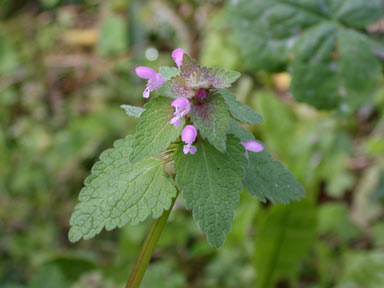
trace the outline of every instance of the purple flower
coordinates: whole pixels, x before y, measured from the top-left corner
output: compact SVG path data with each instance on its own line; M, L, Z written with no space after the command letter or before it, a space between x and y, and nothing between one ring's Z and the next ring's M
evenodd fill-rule
M242 142L241 143L246 150L247 150L245 154L246 158L248 158L248 151L256 152L260 152L264 150L264 148L261 144L256 141L250 140L252 141Z
M136 68L136 73L139 77L144 79L148 79L147 83L146 88L143 93L143 98L148 98L150 93L154 90L158 90L164 84L165 80L161 74L160 73L156 73L153 69L146 67L142 67L142 66Z
M169 122L169 123L174 125L176 128L180 126L181 122L181 118L188 114L190 110L190 105L189 101L185 98L181 97L179 97L172 101L171 106L175 107L175 111L173 115L174 116Z
M186 145L184 145L183 150L184 154L188 154L188 153L192 154L192 155L196 153L197 149L196 147L191 144L194 142L195 142L197 136L197 132L196 128L192 125L188 125L186 126L185 126L182 132L182 141L186 143Z
M175 62L179 69L182 64L183 57L184 53L184 50L180 48L175 49L172 53L172 58L173 58Z

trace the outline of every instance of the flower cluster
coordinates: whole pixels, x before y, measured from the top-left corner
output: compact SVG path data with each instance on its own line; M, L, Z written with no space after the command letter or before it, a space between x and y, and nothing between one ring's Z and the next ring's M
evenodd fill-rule
M176 128L180 126L182 122L182 118L187 116L191 108L190 100L194 97L201 101L201 100L205 99L209 91L209 87L220 88L220 82L215 79L206 71L201 70L194 71L195 67L188 67L183 71L182 66L185 52L181 48L177 48L172 53L172 57L178 68L181 75L185 77L182 79L190 85L182 88L185 97L178 97L171 102L171 105L175 110L172 117L169 122L171 124ZM140 78L147 79L146 88L143 93L143 98L148 98L152 91L160 89L166 81L161 74L148 67L136 67L136 73ZM185 144L183 150L184 154L195 154L197 150L196 146L191 145L196 141L197 135L197 128L193 125L190 124L185 126L182 132L181 139ZM259 152L263 150L264 148L261 144L255 141L250 141L241 143L246 150L245 156L248 158L248 151ZM198 84L193 84L197 73L201 73L206 79Z

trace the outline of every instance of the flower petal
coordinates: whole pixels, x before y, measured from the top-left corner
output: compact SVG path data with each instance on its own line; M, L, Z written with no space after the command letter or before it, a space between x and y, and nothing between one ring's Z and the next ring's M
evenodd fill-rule
M169 122L169 123L174 125L175 128L179 127L181 125L181 121L179 117L176 116L172 118Z
M143 95L144 98L149 98L150 93L151 91L150 87L148 87L144 90Z
M181 111L180 116L183 117L187 114L189 113L190 109L190 104L188 100L186 98L182 97L179 97L172 101L171 106L172 106L176 108L176 111Z
M192 154L192 155L196 153L197 149L197 147L192 145L191 145L189 149L190 154Z
M145 67L141 66L136 68L136 73L140 78L147 79L153 79L155 78L157 73L152 69L148 67Z
M154 89L152 90L156 90L160 89L165 82L165 80L163 76L159 73L155 73L154 77L150 79L151 83L150 83L152 88Z

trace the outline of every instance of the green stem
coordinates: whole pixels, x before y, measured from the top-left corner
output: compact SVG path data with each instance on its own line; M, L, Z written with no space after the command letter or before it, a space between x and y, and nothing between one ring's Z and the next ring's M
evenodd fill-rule
M154 250L160 237L160 236L169 216L171 211L173 207L178 194L173 199L170 209L165 211L160 217L153 222L143 245L135 265L132 271L129 279L126 285L126 288L137 288L139 287L145 272L150 261Z

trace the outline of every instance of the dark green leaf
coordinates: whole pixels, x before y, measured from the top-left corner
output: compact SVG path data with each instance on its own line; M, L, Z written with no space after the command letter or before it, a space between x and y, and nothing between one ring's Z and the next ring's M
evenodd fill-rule
M253 195L257 196L262 202L266 202L267 198L273 203L279 202L287 205L291 200L299 200L305 196L305 191L302 185L295 179L294 175L279 162L273 159L267 150L265 148L263 151L255 153L256 152L248 152L249 156L248 160L249 162L246 172L246 176L243 183L249 192Z
M380 64L371 50L379 50L377 42L373 45L374 40L365 35L363 29L384 17L381 0L366 1L362 0L351 1L345 0L326 1L294 0L285 1L279 0L258 0L252 1L240 0L232 3L231 10L233 21L233 25L239 40L239 46L245 55L244 59L255 69L282 70L288 64L292 73L292 83L291 90L294 97L298 100L312 105L321 109L337 108L345 112L353 112L366 99L371 95L380 76Z
M71 242L77 242L80 238L89 239L100 233L104 227L109 230L129 224L133 225L143 221L150 215L155 218L159 217L165 209L170 207L172 198L176 195L176 190L172 178L164 171L162 161L153 158L149 158L135 163L129 162L129 156L132 151L132 136L128 136L126 139L116 141L113 148L102 153L100 157L100 161L96 163L92 169L92 174L85 181L85 186L82 190L79 197L80 202L75 208L70 221L71 228L69 232L69 238Z
M255 263L257 274L257 279L258 287L269 288L275 287L275 283L282 278L288 278L297 273L299 263L308 252L315 238L316 226L316 210L313 204L308 201L301 201L285 206L277 205L272 207L263 215L258 215L257 231L255 237Z
M274 160L268 151L264 147L263 151L255 153L255 152L248 151L248 165L246 168L246 176L243 182L244 185L251 194L257 197L260 201L265 202L267 198L273 203L279 202L287 205L291 200L299 200L305 196L305 191L302 185L296 180L294 175L278 161ZM241 139L241 141L246 141L255 140L254 136L248 130L241 126L235 121L231 120L229 133L233 134Z
M234 207L239 203L239 194L242 190L242 180L244 176L244 167L247 162L244 156L245 151L240 143L239 139L231 135L228 137L226 153L221 153L218 151L206 141L196 143L197 151L195 155L184 155L182 149L184 145L180 145L175 157L175 162L174 167L176 175L176 183L182 192L188 207L193 209L193 213L194 219L198 221L201 229L207 236L209 243L216 248L221 246L224 242L225 238L225 234L229 233L231 226L231 222L234 215Z
M251 124L251 125L256 124L260 124L263 120L262 116L256 112L254 111L248 106L244 104L236 99L236 96L232 95L228 90L223 90L223 89L218 91L218 93L222 96L229 108L229 110L233 117L241 122Z

